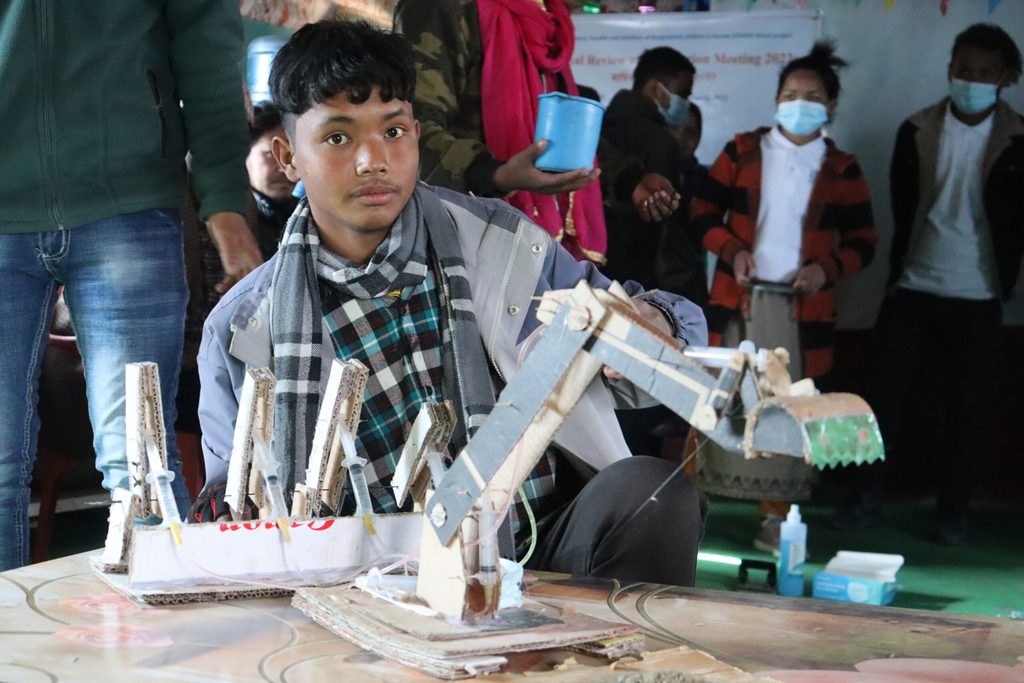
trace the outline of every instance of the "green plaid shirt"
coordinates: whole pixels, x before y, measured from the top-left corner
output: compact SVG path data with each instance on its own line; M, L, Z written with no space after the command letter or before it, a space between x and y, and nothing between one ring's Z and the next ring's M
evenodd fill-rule
M411 426L424 403L443 401L443 369L441 365L441 351L445 338L435 275L430 269L420 284L404 288L398 297L388 296L370 299L345 299L328 283L320 281L324 315L338 359L358 359L370 369L356 440L357 453L368 460L365 472L375 511L386 513L399 511L390 484ZM554 492L556 481L556 454L549 448L522 485L523 491L537 518L547 515L557 502ZM529 531L523 502L517 498L513 511L513 530L520 543ZM351 514L354 510L354 496L346 495L340 514ZM346 494L351 487L346 481Z
M369 368L369 375L355 441L358 454L370 461L364 471L377 512L394 512L398 510L390 484L409 430L424 402L442 402L443 378L441 364L441 322L434 275L429 271L420 284L404 288L398 297L387 296L370 299L343 299L335 289L321 280L322 299L326 322L337 357L344 360L358 359Z

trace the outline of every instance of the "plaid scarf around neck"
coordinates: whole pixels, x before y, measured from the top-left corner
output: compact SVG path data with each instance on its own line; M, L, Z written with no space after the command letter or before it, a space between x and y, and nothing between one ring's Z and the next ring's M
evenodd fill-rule
M444 395L454 401L459 418L453 446L461 448L490 412L494 398L481 337L472 308L471 292L454 222L432 191L418 185L398 220L364 269L344 268L330 284L356 298L374 298L421 282L427 271L428 234L440 286L443 327L442 365L445 369ZM319 235L304 198L289 221L282 240L272 286L271 313L271 335L276 376L273 455L282 465L288 494L304 476L320 401L320 380L322 372L323 315L317 272L336 260L327 253L321 254Z

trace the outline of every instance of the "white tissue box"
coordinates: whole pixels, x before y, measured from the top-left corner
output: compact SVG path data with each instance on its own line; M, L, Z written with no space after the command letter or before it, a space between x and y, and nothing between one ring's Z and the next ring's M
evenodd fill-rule
M897 572L904 563L904 559L902 555L845 551L839 551L828 563L824 569L815 575L812 595L816 598L865 604L884 605L891 603L900 586L896 579Z

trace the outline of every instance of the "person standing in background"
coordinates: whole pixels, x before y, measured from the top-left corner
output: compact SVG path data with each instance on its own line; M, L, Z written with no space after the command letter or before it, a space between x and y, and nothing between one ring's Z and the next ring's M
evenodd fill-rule
M680 170L676 185L679 189L681 210L675 217L680 219L680 225L675 229L665 230L658 251L656 270L658 286L662 289L681 294L705 309L708 303L708 278L706 254L703 244L703 234L693 228L689 216L689 208L700 186L708 175L708 168L700 163L696 156L702 135L703 122L701 110L696 103L690 102L683 125L672 130L680 151Z
M245 217L247 184L244 162L248 147L238 65L242 57L242 25L237 4L228 0L169 0L147 3L42 3L12 0L0 15L0 80L5 86L0 122L7 136L0 164L0 407L0 515L10 524L0 543L0 570L12 569L27 562L29 486L40 426L36 412L40 363L58 287L63 284L84 364L95 451L105 487L115 493L130 486L125 452L125 363L150 360L159 364L167 450L179 512L187 511L190 498L180 471L174 436L175 402L187 293L182 252L182 227L178 209L185 192L185 151L191 151L197 191L225 270L224 289L262 262Z
M606 223L609 227L608 260L603 272L611 278L622 281L635 280L649 289L657 288L656 263L662 232L682 229L675 215L680 206L680 196L676 182L680 174L680 152L673 131L685 122L696 69L689 59L672 47L663 46L650 49L641 54L633 74L633 88L620 90L612 99L602 122L602 143L599 149L599 160L604 170ZM667 210L663 214L652 201L659 197Z
M289 180L274 158L271 150L273 138L285 136L280 114L270 103L264 103L255 107L253 121L250 125L251 148L245 161L257 213L255 233L263 260L269 259L276 251L286 223L298 201L293 195L295 184Z
M563 244L577 258L604 264L607 241L597 169L583 168L563 173L545 173L533 165L546 146L544 141L533 143L539 94L558 91L577 96L578 91L569 66L575 43L574 27L564 0L399 0L394 13L394 30L405 35L413 46L417 72L414 107L422 127L420 179L427 183L486 197L504 197Z
M901 412L915 390L915 377L930 348L957 349L945 357L944 375L949 408L947 448L934 461L940 474L936 527L938 541L958 546L967 540L969 508L974 472L984 450L984 420L989 391L997 365L1003 302L1010 298L1018 278L1024 246L1024 118L999 98L1002 89L1018 82L1022 71L1021 53L1009 34L994 24L975 24L956 36L947 73L949 96L909 117L899 128L893 152L890 179L894 228L888 290L875 329L875 373L870 398L886 443L888 458L899 457ZM833 519L833 526L847 530L872 528L882 523L882 501L886 464L880 461L865 469L863 487Z
M704 246L718 257L707 311L711 344L734 347L747 338L760 348L784 347L790 353L790 374L795 378L823 379L832 366L832 341L836 322L835 283L862 270L873 258L876 240L868 188L855 156L839 150L822 130L836 110L840 88L838 70L846 65L829 42L818 42L808 55L789 62L780 73L776 98L776 126L737 135L720 154L690 207L693 229L704 234ZM761 501L761 512L765 519L754 541L755 548L778 553L780 526L791 502L810 498L813 468L794 458L747 459L710 446L699 460L697 482L705 492Z
M688 58L674 48L661 46L643 51L633 72L632 88L620 90L613 96L603 119L598 157L601 168L608 241L607 263L601 270L607 277L621 282L636 281L649 290L658 289L657 265L666 234L683 232L688 208L681 205L679 187L675 184L680 175L681 161L679 148L673 131L685 123L696 69ZM660 425L673 419L674 413L664 406L658 405L639 410L619 410L615 414L632 453L658 456L661 451L661 440L653 434ZM686 297L699 306L707 302L706 285L700 280L700 289L684 291L667 287L661 288ZM676 256L692 256L690 263L675 262L680 269L702 270L698 253L692 250L688 254L677 251Z

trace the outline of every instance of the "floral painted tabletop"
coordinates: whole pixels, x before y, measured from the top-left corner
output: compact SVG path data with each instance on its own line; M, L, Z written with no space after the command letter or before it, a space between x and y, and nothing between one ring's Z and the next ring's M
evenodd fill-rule
M686 680L897 683L923 681L1024 683L1024 622L1020 621L749 594L544 576L531 577L530 596L593 616L633 623L647 636L648 649L656 653L647 662L618 664L613 670L604 662L573 653L541 652L512 659L517 672L488 677L489 681L524 680L544 682L623 680L627 672L686 672ZM284 597L155 607L136 604L117 593L93 573L86 553L0 574L0 682L102 681L278 681L292 683L327 680L400 682L434 680L362 651L312 622Z

